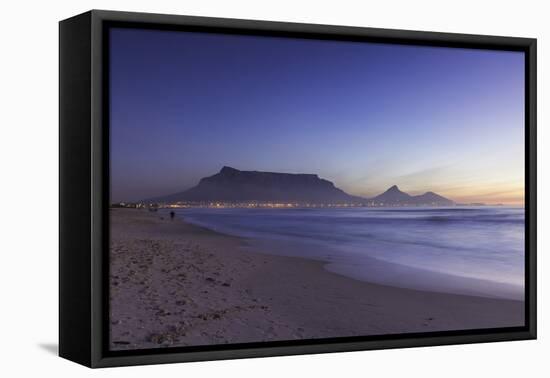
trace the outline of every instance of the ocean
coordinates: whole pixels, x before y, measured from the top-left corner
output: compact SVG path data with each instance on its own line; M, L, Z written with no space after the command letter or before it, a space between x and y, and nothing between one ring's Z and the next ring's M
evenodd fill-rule
M250 251L262 250L268 253L308 258L323 261L327 270L357 279L380 284L424 290L523 300L524 294L524 275L525 213L522 207L484 207L414 208L399 207L389 208L299 208L287 209L199 208L177 209L176 214L188 222L227 234L244 237L250 240Z

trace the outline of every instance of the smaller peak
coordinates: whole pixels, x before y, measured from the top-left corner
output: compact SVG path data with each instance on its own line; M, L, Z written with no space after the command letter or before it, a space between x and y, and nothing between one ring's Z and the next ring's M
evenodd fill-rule
M227 166L223 166L219 173L223 173L221 174L228 173L233 173L240 172L240 171L234 168Z
M391 186L388 190L389 191L400 191L400 190L397 185L395 185Z

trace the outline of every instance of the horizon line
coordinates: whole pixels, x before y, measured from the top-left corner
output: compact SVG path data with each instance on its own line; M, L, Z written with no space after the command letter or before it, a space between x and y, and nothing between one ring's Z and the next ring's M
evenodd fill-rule
M442 196L452 201L456 204L473 204L496 205L525 206L524 196L516 201L506 201L468 200L456 200L446 197L431 189L417 190L413 190L413 193L421 193L419 194L412 194L405 191L400 188L399 184L393 184L385 189L381 189L380 193L372 195L358 194L354 194L354 192L342 189L335 181L322 177L317 173L297 173L276 171L246 170L238 169L228 165L223 165L216 173L201 177L198 182L182 190L173 191L159 195L147 196L145 199L149 198L153 199L157 197L161 197L178 193L183 192L192 188L199 184L202 179L214 176L221 173L225 170L230 170L240 172L242 172L276 174L289 175L308 175L317 177L321 180L325 180L331 182L334 186L350 196L359 197L367 201L371 200L375 197L382 194L395 187L398 190L413 197L431 193ZM141 200L131 201L116 201L111 203L132 202L143 202L144 199ZM467 197L483 196L483 194L469 194Z

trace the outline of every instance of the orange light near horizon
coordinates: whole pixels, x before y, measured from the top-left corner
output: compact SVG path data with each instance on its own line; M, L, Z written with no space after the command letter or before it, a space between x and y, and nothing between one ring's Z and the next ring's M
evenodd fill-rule
M524 206L525 202L525 190L523 186L508 183L504 184L495 183L497 184L486 184L443 187L443 185L430 185L424 186L425 184L420 188L399 188L412 195L419 195L428 191L432 191L440 195L452 200L457 203L483 203L489 205L503 204L504 205ZM374 193L358 193L364 197L372 197L379 194L378 192Z
M469 202L467 203L480 202L491 204L523 205L525 202L525 188L514 187L503 185L490 185L492 186L469 188L463 188L456 190L450 190L442 192L442 195L448 196L457 202Z

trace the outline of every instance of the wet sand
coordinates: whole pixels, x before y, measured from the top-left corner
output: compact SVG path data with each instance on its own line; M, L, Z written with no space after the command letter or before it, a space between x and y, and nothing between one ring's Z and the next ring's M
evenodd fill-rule
M112 350L254 342L434 331L519 326L524 323L524 302L520 301L441 293L391 287L356 280L325 270L323 262L293 257L278 256L249 251L254 244L247 240L222 234L174 219L161 212L130 209L111 209L110 342Z

